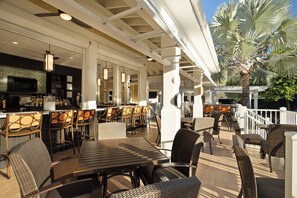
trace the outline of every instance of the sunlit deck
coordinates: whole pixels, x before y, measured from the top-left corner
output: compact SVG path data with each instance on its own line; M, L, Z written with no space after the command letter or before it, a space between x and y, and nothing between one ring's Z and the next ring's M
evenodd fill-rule
M224 125L221 131L221 136L222 144L219 144L215 136L213 147L213 155L209 154L208 144L206 145L204 151L202 151L200 156L197 174L202 183L202 187L200 191L199 197L237 197L241 185L240 178L234 154L232 152L232 137L233 131L227 129ZM260 159L258 149L249 148L249 152L253 165L256 176L279 178L284 178L284 168L277 159L273 161L274 172L270 173L266 159ZM19 188L14 174L9 180L1 174L0 176L0 197L4 197L11 198L20 197ZM58 165L55 169L55 173L56 177L66 174L73 171L76 165L77 157ZM130 187L129 179L119 176L109 180L109 191L113 191L119 188L125 188ZM133 135L134 136L142 136L153 142L157 133L155 123L152 123L150 128L144 129L138 129L138 133ZM55 154L55 161L72 152L70 148L68 151L60 152ZM1 172L5 172L7 170L2 168ZM131 137L132 135L130 134L127 136Z

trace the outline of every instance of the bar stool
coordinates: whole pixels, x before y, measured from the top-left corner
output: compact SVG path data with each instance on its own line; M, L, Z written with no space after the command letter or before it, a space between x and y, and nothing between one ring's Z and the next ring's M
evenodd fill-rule
M142 107L141 118L141 123L144 128L147 124L148 120L148 114L149 106L144 106Z
M99 123L104 122L111 122L112 120L112 112L113 108L107 108L103 114L103 115L98 116L98 121Z
M52 161L53 161L53 149L56 148L62 148L68 145L72 145L73 149L73 153L75 156L75 146L74 139L73 124L74 114L73 110L60 110L56 111L50 111L49 114L49 120L47 128L49 137L49 148ZM53 138L52 133L56 133L57 134L57 138ZM53 140L56 140L55 147L53 145ZM58 132L60 132L60 137L58 137L58 136ZM68 137L70 132L70 138ZM58 138L60 139L57 141Z
M9 114L6 115L6 119L1 129L0 130L0 143L1 141L1 136L5 136L5 152L3 156L6 160L7 166L7 178L10 178L10 163L7 157L9 154L11 149L16 146L16 144L12 145L9 145L9 140L13 138L20 138L19 140L15 141L14 142L14 143L18 142L19 143L23 142L25 139L20 137L30 136L29 137L31 140L33 134L37 137L42 138L42 117L43 117L41 112L35 112L31 113Z
M89 126L94 123L95 111L95 109L88 110L84 110L80 109L81 110L77 110L75 121L76 135L77 136L78 150L80 150L80 136L82 140L83 139L87 139L85 138L91 139L91 135L89 130ZM79 126L81 130L81 135L79 135ZM93 132L93 137L95 137L95 135ZM84 132L83 130L84 127Z
M137 124L137 119L138 117L140 123L141 121L141 117L142 107L137 105L134 107L134 110L132 116L132 124L133 128L136 128Z

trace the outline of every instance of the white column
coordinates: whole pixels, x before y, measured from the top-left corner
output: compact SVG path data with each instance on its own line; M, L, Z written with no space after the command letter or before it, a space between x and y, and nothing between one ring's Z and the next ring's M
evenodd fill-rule
M114 67L113 68L113 103L117 105L120 105L121 103L121 82L120 69L118 65Z
M285 154L286 152L285 159L285 197L297 197L297 187L296 189L297 183L297 176L296 178L297 172L297 132L287 132L285 133L286 141L286 147Z
M87 109L93 109L97 107L96 105L96 101L97 81L97 43L94 41L90 41L90 43L89 47L84 50L83 62L82 77L82 92L81 96L82 102L82 108Z
M147 66L145 65L141 68L140 69L138 77L138 101L140 106L146 106L147 104L148 97L147 80Z
M253 94L254 104L254 109L258 109L258 91Z
M199 79L199 82L194 84L194 96L193 113L193 117L195 118L199 117L203 117L203 104L202 100L203 90L203 81L202 83L203 76L202 72L197 72L195 75L197 76L195 77Z
M180 82L179 69L179 62L178 64L180 58L181 52L180 48L175 48L162 51L162 56L166 57L174 57L169 59L172 63L171 65L163 65L163 107L161 111L161 131L162 135L161 138L161 142L168 141L173 141L174 137L176 133L180 128L180 110L175 105L175 99L176 95L179 91ZM161 41L163 46L168 46L172 44L168 38L162 37Z
M126 75L126 82L124 84L125 88L124 89L124 102L125 104L129 104L130 102L130 75Z

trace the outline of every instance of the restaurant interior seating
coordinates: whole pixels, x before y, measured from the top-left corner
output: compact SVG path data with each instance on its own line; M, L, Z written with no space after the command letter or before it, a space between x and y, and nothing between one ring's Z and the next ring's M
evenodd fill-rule
M284 197L285 183L284 179L279 179L259 177L255 177L255 176L252 164L248 154L242 144L237 144L238 142L242 142L241 137L237 135L233 135L232 139L240 139L238 140L233 140L236 144L233 145L234 150L240 174L242 186L240 191L238 197L252 198L259 197Z
M160 165L152 166L140 167L140 177L145 185L162 181L168 181L168 180L193 176L195 175L197 167L200 154L201 147L203 146L203 142L199 139L200 135L189 129L183 128L179 129L174 138L172 147L171 152L171 158L169 163L164 163Z
M284 133L286 132L293 131L297 132L297 125L279 124L275 125L270 125L267 136L267 140L263 139L261 143L261 148L263 149L264 155L264 157L267 153L269 164L270 172L272 172L272 167L271 158L272 156L276 157L280 157L284 158L285 156L285 137Z
M136 128L136 127L141 125L141 119L142 107L137 105L134 107L134 109L132 115L132 127L135 128Z
M86 110L78 109L75 116L74 126L75 124L76 134L77 140L78 150L80 150L80 139L84 140L85 139L89 139L89 140L93 137L94 139L95 135L96 134L90 134L90 125L94 124L95 110L96 109ZM79 129L80 127L80 131L79 133Z
M98 123L105 122L111 122L112 120L112 112L113 108L110 107L106 109L103 114L98 114Z
M57 198L62 197L99 197L99 183L98 179L96 175L92 176L92 175L79 179L81 178L72 177L72 174L67 175L62 177L63 178L54 179L53 164L50 156L46 147L40 138L34 138L23 143L16 147L9 157L17 180L19 185L22 197L53 197Z
M34 112L30 113L7 114L6 117L4 124L0 130L0 141L2 135L5 139L5 151L4 156L6 159L10 152L13 147L17 145L16 142L20 141L19 143L25 140L24 138L29 139L27 138L32 138L32 135L38 136L38 137L42 138L42 119L43 117L41 112ZM7 177L10 178L10 167L9 160L6 160L7 166ZM9 144L10 140L11 140L13 139L14 144Z
M75 156L75 149L74 134L73 125L74 115L74 111L72 110L59 110L55 111L50 111L49 113L48 124L46 125L46 129L48 133L49 139L49 148L52 161L53 159L53 153L54 149L61 149L66 146L71 145L72 145L73 149L73 153Z
M205 143L209 143L209 148L211 156L213 154L212 149L212 139L214 139L212 135L213 131L214 124L215 120L215 118L211 117L201 117L199 118L194 118L193 125L193 129L195 132L200 134L203 138L203 142Z
M174 197L193 198L197 198L201 184L200 180L196 177L187 177L189 178L176 179L164 182L161 182L140 187L126 191L118 193L115 193L110 196L110 198L141 198L145 197L156 198L170 198Z

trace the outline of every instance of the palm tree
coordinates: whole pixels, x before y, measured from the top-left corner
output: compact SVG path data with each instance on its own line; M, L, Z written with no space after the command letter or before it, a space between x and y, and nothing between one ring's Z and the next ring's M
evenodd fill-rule
M290 76L297 68L297 64L291 61L287 61L286 67L281 63L284 58L289 56L296 57L296 53L290 51L287 55L288 49L296 49L297 33L297 18L291 19L289 12L290 0L239 0L235 2L231 0L227 3L224 3L219 6L211 23L210 27L220 65L223 70L232 67L236 67L241 77L242 93L242 105L249 107L249 90L250 76L252 72L256 71L263 74L270 75L274 72L284 72ZM273 72L267 72L268 68Z

